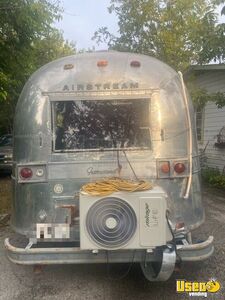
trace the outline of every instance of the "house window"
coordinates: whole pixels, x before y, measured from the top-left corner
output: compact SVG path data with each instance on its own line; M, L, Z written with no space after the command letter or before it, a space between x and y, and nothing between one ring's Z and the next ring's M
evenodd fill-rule
M203 142L203 135L204 119L204 109L202 108L197 108L196 111L196 125L197 135L197 139L199 142Z

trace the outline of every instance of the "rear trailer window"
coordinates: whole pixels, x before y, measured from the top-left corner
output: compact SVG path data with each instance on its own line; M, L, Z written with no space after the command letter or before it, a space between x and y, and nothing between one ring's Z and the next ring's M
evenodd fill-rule
M54 151L70 151L93 150L133 149L151 149L150 132L149 107L150 103L149 99L133 99L131 100L100 100L96 101L92 100L70 101L56 101L52 102L52 115L54 135L53 145Z

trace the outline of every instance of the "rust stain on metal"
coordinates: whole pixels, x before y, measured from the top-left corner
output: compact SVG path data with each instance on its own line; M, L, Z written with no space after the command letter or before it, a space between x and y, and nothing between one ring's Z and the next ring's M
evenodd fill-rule
M79 212L76 205L68 205L64 204L66 205L57 205L57 208L61 208L70 209L71 213L70 225L74 225L75 221L75 217L77 217L79 213Z

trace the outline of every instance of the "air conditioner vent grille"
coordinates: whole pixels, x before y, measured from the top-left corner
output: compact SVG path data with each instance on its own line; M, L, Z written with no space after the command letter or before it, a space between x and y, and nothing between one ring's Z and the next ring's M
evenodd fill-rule
M137 220L136 215L132 207L125 201L119 198L113 197L107 197L99 200L91 206L88 212L86 219L86 227L90 237L96 244L102 247L111 249L120 247L128 243L133 236L136 230L137 226Z

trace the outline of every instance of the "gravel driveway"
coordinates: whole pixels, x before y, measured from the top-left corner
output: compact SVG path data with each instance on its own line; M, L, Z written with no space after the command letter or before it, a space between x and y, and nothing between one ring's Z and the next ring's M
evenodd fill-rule
M103 299L107 300L114 299L119 300L126 299L133 300L146 299L157 300L164 299L168 300L181 299L190 299L189 295L176 293L176 279L184 279L192 281L208 281L209 278L215 277L220 281L222 288L218 294L208 294L208 299L225 299L225 203L225 198L221 195L216 195L214 191L210 190L204 190L204 200L206 211L206 223L199 230L201 233L201 239L213 234L215 238L215 250L214 254L209 260L199 263L195 263L183 264L181 270L175 273L169 281L162 283L149 283L143 276L138 265L134 265L128 275L122 279L118 278L127 271L128 265L112 265L108 269L106 265L63 265L47 266L39 273L35 272L32 266L21 266L12 264L5 256L4 248L3 244L4 238L10 236L12 233L9 227L0 226L0 300L13 300L40 299L44 300L57 299ZM204 299L201 297L194 297L194 299Z

